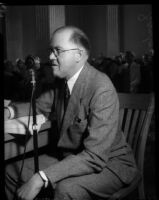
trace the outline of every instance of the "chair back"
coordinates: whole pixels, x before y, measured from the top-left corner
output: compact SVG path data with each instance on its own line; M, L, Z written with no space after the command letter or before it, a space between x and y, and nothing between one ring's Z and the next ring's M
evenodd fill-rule
M154 109L154 96L151 92L151 94L137 94L123 93L119 93L120 110L119 115L120 113L119 121L119 125L122 129L126 138L127 142L129 143L133 150L138 167L142 175L142 185L139 192L140 194L138 195L144 196L143 174L144 166L144 156L147 138L151 121L152 116Z
M154 109L154 98L153 94L139 94L119 93L120 111L120 115L119 122L127 141L131 146L133 150L138 166L141 171L142 167L141 164L142 166L141 160L144 159L144 155L146 143L148 132L150 125L151 120Z

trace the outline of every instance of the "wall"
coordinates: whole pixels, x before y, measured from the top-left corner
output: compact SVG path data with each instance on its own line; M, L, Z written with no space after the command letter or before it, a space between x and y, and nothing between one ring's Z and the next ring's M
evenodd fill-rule
M97 56L100 54L106 55L106 5L84 5L72 6L68 5L70 6L66 6L66 25L73 25L77 26L85 31L89 38L92 46L92 56Z
M124 4L119 6L119 12L118 16L113 15L118 18L119 26L117 29L119 28L119 47L112 45L112 41L110 41L111 35L108 38L108 31L107 33L108 24L107 20L109 15L108 14L108 9L109 5L85 5L69 6L71 5L66 6L66 24L78 26L84 30L89 37L92 45L92 56L96 57L100 54L107 56L117 55L121 51L125 51L130 50L135 52L137 56L140 56L153 47L152 40L152 21L151 17L152 11L151 5L147 4L136 4L138 5L133 4L125 5ZM116 27L109 27L113 30ZM110 17L112 21L113 16Z
M21 20L22 22L22 26L23 42L22 46L23 58L25 58L28 54L32 54L32 55L36 54L36 38L35 15L35 7L31 6L23 6L21 10L22 12Z
M43 60L48 59L48 52L49 42L51 31L61 25L74 25L83 29L90 39L92 47L92 57L96 57L102 54L105 56L116 55L120 51L133 50L137 56L141 56L144 52L149 50L152 46L151 14L151 5L133 5L123 5L119 6L119 15L117 16L119 21L119 47L113 46L107 31L108 29L108 5L66 5L64 11L64 6L8 6L6 14L6 29L7 51L7 59L13 61L17 58L24 58L29 54L37 55ZM111 29L109 33L111 37Z
M152 39L152 17L151 19L152 10L151 5L146 5L142 4L144 5L123 5L122 12L123 10L122 17L123 22L122 26L123 28L122 33L124 34L120 36L122 37L121 39L123 42L121 50L123 51L130 50L135 52L137 56L141 56L142 55L150 49L153 48Z
M13 62L18 58L24 59L27 55L31 54L35 56L39 56L42 62L44 62L48 60L49 53L48 48L49 50L49 44L50 40L51 32L56 29L56 28L65 24L65 17L64 6L49 6L47 5L43 6L8 6L6 14L6 33L7 39L6 37L7 43L7 59Z
M48 58L49 38L50 40L49 31L49 7L47 6L34 6L35 12L35 23L34 21L35 29L35 36L34 41L36 42L35 44L36 50L36 54L43 62L47 60Z
M12 60L10 61L15 61L16 58L21 57L19 58L23 57L23 49L22 51L23 43L22 25L22 14L21 9L23 7L14 6L10 6L12 7L7 7L6 18L6 34L7 52L7 59Z
M6 30L5 26L6 28L5 19L5 15L1 14L0 17L0 40L2 52L1 51L2 54L1 55L4 61L6 58L6 53L7 55L6 50Z
M8 6L7 8L6 19L6 26L7 54L7 59L12 61L13 63L18 58L25 59L25 57L29 54L36 55L43 59L47 58L46 57L47 50L49 43L49 37L48 18L47 9L45 6L41 6L43 10L39 12L40 11L36 9L36 6ZM40 27L39 24L43 24ZM47 17L47 22L46 20ZM40 30L38 29L41 28Z

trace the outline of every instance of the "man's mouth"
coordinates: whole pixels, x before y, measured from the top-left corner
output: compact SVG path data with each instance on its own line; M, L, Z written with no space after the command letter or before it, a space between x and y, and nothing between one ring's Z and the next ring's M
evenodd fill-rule
M56 63L51 63L51 66L58 66L58 64Z
M53 62L53 61L50 60L49 62L50 66L58 66L58 64Z
M53 69L54 68L58 68L59 66L56 64L52 64Z

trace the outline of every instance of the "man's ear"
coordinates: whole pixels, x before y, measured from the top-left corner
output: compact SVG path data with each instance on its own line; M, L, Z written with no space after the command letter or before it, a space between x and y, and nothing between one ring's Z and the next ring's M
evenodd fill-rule
M82 56L82 52L81 51L77 51L79 52L75 53L75 57L77 63L78 62L81 60Z

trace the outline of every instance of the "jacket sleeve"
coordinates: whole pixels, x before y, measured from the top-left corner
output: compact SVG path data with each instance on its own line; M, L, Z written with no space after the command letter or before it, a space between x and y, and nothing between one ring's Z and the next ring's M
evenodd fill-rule
M108 160L108 154L117 132L118 124L118 118L119 106L117 94L113 88L109 89L104 86L97 89L91 100L90 105L90 109L88 125L88 136L84 140L84 150L76 155L70 155L65 158L54 165L47 168L43 170L44 172L51 182L53 184L62 179L74 176L79 176L94 173L100 172L106 165Z

